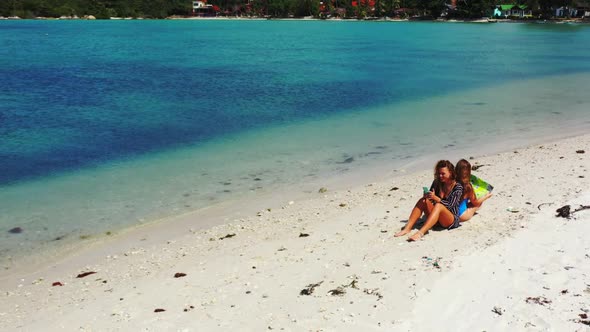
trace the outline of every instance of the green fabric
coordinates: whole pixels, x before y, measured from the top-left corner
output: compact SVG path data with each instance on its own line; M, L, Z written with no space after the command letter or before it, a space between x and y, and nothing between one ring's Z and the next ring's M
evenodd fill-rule
M501 10L504 11L510 10L516 5L500 5Z
M470 181L474 190L475 194L478 199L482 197L493 190L493 186L489 184L483 180L479 178L474 175L471 175L471 177Z

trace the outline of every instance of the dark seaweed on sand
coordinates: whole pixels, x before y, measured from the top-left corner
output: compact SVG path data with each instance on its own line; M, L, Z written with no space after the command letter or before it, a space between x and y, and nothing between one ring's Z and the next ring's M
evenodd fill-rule
M585 205L581 205L578 209L571 211L571 207L570 205L566 205L556 210L556 217L560 217L570 219L573 214L580 211L588 209L590 209L590 204L589 206Z
M235 233L231 233L219 238L221 240L228 238L231 238L237 235Z
M324 281L320 281L320 282L314 284L310 284L305 287L307 288L305 288L300 291L300 295L310 295L314 292L316 287L320 286L323 282Z
M91 275L96 273L98 272L90 271L88 272L84 272L80 274L78 274L76 278L83 278L89 275Z

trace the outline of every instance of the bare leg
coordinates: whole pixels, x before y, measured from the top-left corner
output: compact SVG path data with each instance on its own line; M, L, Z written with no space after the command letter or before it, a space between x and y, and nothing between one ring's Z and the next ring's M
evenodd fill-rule
M479 209L479 207L469 207L460 217L460 221L463 222L470 220Z
M444 205L440 204L436 204L431 212L422 228L410 237L407 239L410 241L415 241L420 239L429 230L438 222L444 227L447 228L453 224L454 220L454 216Z
M475 201L470 204L472 204L460 217L460 221L462 222L470 220L479 209L485 200L489 199L492 195L491 193L487 193L487 194L478 200Z
M404 228L404 229L394 235L396 237L402 236L408 234L412 229L417 221L422 215L422 213L429 215L434 207L432 203L428 200L422 198L418 200L412 211L409 218L407 223Z

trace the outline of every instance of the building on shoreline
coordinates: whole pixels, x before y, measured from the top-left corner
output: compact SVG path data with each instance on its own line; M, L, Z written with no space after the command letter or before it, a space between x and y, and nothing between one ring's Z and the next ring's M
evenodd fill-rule
M221 10L216 6L211 4L207 4L207 0L202 0L204 1L193 1L192 4L192 16L207 17L212 17L217 16L217 13Z
M554 14L555 17L561 18L565 17L578 18L590 18L590 7L571 7L561 6L563 7L556 8Z
M532 18L533 16L532 10L526 5L510 4L502 4L495 7L493 17L512 18Z

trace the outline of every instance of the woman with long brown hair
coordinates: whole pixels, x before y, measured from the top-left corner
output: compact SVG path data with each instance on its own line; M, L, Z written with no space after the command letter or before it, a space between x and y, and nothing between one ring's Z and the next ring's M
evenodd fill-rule
M475 192L471 183L471 172L472 166L466 159L462 159L457 162L455 169L457 174L457 179L463 186L464 190L462 200L459 205L459 218L461 222L469 220L481 206L485 200L491 197L492 193L488 193L478 199L475 194Z
M441 160L435 165L434 176L434 180L428 192L424 193L423 197L416 203L404 228L393 236L398 237L409 233L423 213L427 216L426 222L418 231L408 238L409 241L415 241L421 239L432 227L438 223L444 228L451 229L458 227L460 225L458 212L459 210L459 204L463 195L463 188L462 184L456 181L456 177L454 165L447 160Z

